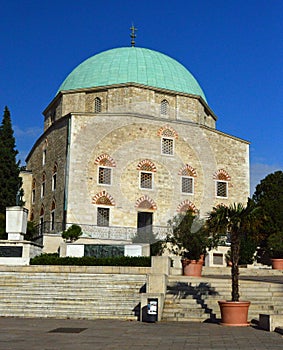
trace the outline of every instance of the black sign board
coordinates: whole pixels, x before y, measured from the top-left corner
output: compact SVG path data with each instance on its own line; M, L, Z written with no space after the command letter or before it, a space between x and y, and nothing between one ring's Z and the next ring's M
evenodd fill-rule
M0 246L0 257L22 257L22 253L23 247L21 246Z

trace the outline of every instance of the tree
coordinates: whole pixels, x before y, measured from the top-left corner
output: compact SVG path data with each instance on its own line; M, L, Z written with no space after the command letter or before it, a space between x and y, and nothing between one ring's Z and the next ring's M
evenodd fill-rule
M199 260L201 256L206 254L207 249L211 249L216 246L219 240L219 236L216 232L212 234L204 227L204 220L202 220L190 210L185 213L181 213L177 215L171 220L169 221L169 225L171 229L166 238L166 243L170 245L169 247L169 251L176 255L181 255L183 258L193 260Z
M277 171L273 173L268 175L257 185L253 198L255 202L260 208L263 218L261 230L264 235L261 244L261 246L265 252L268 250L268 242L269 236L274 235L283 234L283 171Z
M17 162L16 157L18 152L15 148L15 140L11 122L10 112L7 106L5 108L2 122L0 126L0 213L5 214L6 208L8 206L13 206L20 203L16 203L17 194L20 189L22 184L22 180L19 176L20 170L20 161Z
M224 234L229 233L231 242L231 260L232 268L231 266L232 289L232 301L239 301L239 262L241 238L245 235L253 235L256 239L260 222L258 209L253 201L249 199L247 207L240 203L236 203L232 204L228 207L224 205L220 205L214 208L210 213L206 223L209 231L213 233Z

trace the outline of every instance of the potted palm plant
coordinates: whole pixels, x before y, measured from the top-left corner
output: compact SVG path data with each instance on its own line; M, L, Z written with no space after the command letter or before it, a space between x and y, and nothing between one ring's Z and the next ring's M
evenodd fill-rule
M239 288L239 264L240 250L241 236L249 234L257 237L255 233L259 223L256 206L250 199L245 207L242 203L235 204L237 203L232 204L228 207L224 205L220 205L212 209L206 222L207 228L210 232L230 235L231 247L231 253L230 257L231 267L232 295L231 301L218 301L221 313L221 323L224 325L241 326L245 326L249 325L248 320L248 311L250 303L249 301L240 301Z
M201 276L203 262L207 249L213 248L217 245L217 241L216 237L212 237L210 232L205 229L204 220L201 220L193 211L189 210L187 212L176 215L173 219L169 221L169 225L170 229L165 241L167 249L172 253L176 255L181 256L181 260L183 269L183 274L187 276Z

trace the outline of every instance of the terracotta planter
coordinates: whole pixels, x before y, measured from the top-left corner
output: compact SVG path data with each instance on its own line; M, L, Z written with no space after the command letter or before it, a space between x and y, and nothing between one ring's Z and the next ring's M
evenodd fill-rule
M272 269L283 270L283 259L271 259L272 265Z
M221 317L221 324L227 326L249 326L248 317L248 310L250 305L250 301L241 301L237 302L229 301L218 301L219 307L220 305Z
M203 260L204 259L196 260L183 259L182 261L183 271L183 275L188 276L201 277L202 272Z

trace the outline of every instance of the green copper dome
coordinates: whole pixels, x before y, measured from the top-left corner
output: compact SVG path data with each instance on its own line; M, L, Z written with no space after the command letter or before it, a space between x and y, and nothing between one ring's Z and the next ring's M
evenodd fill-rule
M102 52L89 58L74 69L67 77L60 87L58 91L79 89L126 83L137 83L153 87L162 88L179 92L202 96L201 97L206 101L204 93L196 80L193 76L185 67L175 60L159 52L143 48L135 47L123 47Z

